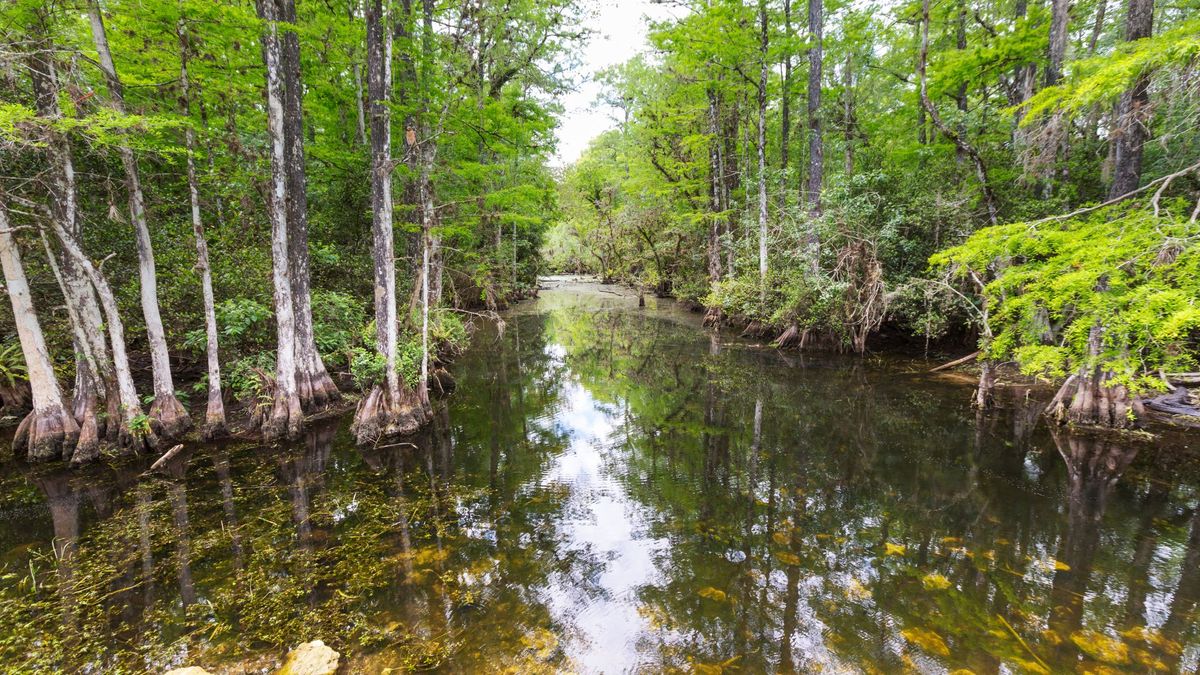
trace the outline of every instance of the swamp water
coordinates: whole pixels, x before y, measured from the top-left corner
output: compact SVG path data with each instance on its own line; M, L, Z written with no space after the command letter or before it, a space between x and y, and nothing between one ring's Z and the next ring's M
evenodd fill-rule
M346 419L315 427L294 448L274 449L237 444L196 448L162 476L138 478L145 464L95 467L81 473L4 463L0 489L0 671L153 672L184 664L234 672L266 670L296 643L320 638L343 653L350 672L427 669L449 672L682 671L971 672L1195 671L1200 655L1197 604L1200 599L1200 465L1184 439L1141 444L1052 435L1020 394L1001 412L977 417L969 406L970 384L924 374L925 364L786 354L700 329L698 318L664 302L639 311L636 298L613 288L562 283L506 316L504 332L485 326L454 368L458 392L436 403L435 425L418 439L362 451L352 445Z

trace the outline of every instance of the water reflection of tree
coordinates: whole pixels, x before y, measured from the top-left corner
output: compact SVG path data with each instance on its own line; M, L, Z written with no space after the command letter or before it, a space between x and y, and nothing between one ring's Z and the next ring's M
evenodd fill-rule
M1147 566L1165 550L1192 550L1179 536L1163 539L1155 512L1179 500L1171 470L1135 481L1113 514L1113 485L1136 454L1127 441L1098 444L1062 437L1062 455L1045 431L1035 431L1037 402L1017 398L1000 414L977 417L949 397L954 393L870 369L829 368L820 358L806 357L804 377L781 372L774 355L758 354L735 343L718 351L690 330L624 313L577 314L563 333L570 368L594 397L619 408L620 468L629 495L645 505L652 518L647 536L669 539L658 563L661 582L642 588L638 596L653 627L638 646L656 667L688 667L695 663L734 663L749 670L810 670L821 663L929 670L939 664L985 672L1024 667L1074 668L1079 661L1092 661L1126 629L1145 627L1144 597L1153 590L1182 598L1178 615L1194 621L1196 575L1185 574L1175 586L1152 588ZM1129 638L1131 658L1169 660L1173 642L1188 645L1197 638L1189 621L1175 620L1178 637Z
M556 494L523 495L518 488L539 473L560 444L552 434L531 434L533 442L508 448L509 460L500 467L494 538L481 536L476 525L486 521L490 491L454 481L456 463L476 461L480 446L460 439L444 403L439 405L433 430L413 443L360 455L350 447L341 425L317 426L299 446L264 452L254 448L225 448L186 457L163 478L129 479L101 473L80 481L65 473L39 479L57 543L42 559L54 562L50 575L38 566L36 588L0 585L0 620L14 628L0 644L0 663L52 670L134 670L171 661L183 651L207 665L289 646L301 636L324 639L361 662L370 659L384 667L432 665L450 658L481 665L502 657L515 664L547 657L543 654L512 654L510 647L535 632L552 634L553 621L537 593L564 563L556 557L552 524L561 508ZM466 631L480 623L493 635L487 649L473 646ZM98 518L81 529L79 504L92 495ZM552 406L554 398L531 392L524 402ZM537 537L532 547L523 540L531 533ZM29 570L24 557L13 564ZM486 405L482 394L472 405ZM129 603L130 592L143 600Z
M1105 440L1069 434L1055 430L1054 439L1067 469L1066 530L1059 540L1056 557L1060 564L1055 572L1050 595L1049 628L1060 637L1070 637L1083 627L1084 602L1088 591L1101 534L1101 524L1113 486L1137 453L1137 448ZM1067 639L1060 646L1060 660L1067 661L1076 647Z
M1095 666L1097 649L1124 644L1132 667L1182 668L1182 645L1195 650L1200 571L1200 517L1187 470L1132 456L1129 446L1048 437L1021 408L977 419L953 391L866 366L853 370L812 355L784 363L779 355L633 312L563 312L514 318L502 339L485 330L456 369L462 386L449 408L440 403L432 430L407 444L356 452L336 424L293 449L223 448L192 455L185 475L137 482L137 472L6 478L51 507L27 540L6 532L0 541L41 545L2 558L4 573L23 577L32 563L37 583L0 581L1 664L47 670L139 670L182 653L240 656L277 651L303 635L330 641L363 671L442 664L461 671L568 669L554 641L572 639L574 614L553 611L548 588L578 588L581 605L605 590L595 581L606 563L589 550L567 550L569 488L541 479L571 439L556 420L582 385L615 425L605 457L629 497L642 506L638 535L668 542L656 552L656 578L635 592L647 626L636 647L654 670L729 662L749 672L814 670L823 665L882 670L964 668L980 673L1040 667L1059 672Z

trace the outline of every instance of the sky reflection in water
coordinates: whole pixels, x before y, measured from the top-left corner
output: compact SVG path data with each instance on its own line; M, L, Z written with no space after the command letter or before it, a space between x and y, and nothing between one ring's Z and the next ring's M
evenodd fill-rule
M502 336L487 328L455 367L460 389L440 406L434 428L408 444L359 451L350 444L345 420L316 429L295 449L197 448L165 477L138 480L140 464L79 473L11 467L0 488L0 664L9 669L143 670L184 663L218 668L264 667L299 640L322 638L349 656L355 671L425 666L450 672L511 671L659 672L665 670L795 671L1060 672L1094 669L1189 671L1200 658L1196 616L1200 587L1200 520L1196 463L1184 439L1140 445L1050 434L1020 392L997 414L977 417L969 408L967 384L923 375L918 364L784 354L699 330L696 319L667 304L638 311L635 298L597 288L554 290L510 316Z

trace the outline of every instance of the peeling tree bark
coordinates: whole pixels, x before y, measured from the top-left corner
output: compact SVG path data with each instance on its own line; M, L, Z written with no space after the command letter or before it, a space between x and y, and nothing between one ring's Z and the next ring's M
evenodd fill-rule
M1117 106L1117 121L1118 127L1113 135L1114 175L1109 194L1109 198L1115 198L1137 189L1141 178L1143 154L1143 147L1148 137L1149 93L1149 73L1141 73L1131 88L1121 96ZM1152 36L1154 0L1129 0L1126 15L1125 40L1131 42Z
M806 195L810 211L815 217L822 213L821 197L824 162L823 125L820 109L821 105L823 57L823 0L809 0L808 12L810 48L809 53L809 70L807 88L807 106L809 130L809 156ZM815 252L819 244L814 227L810 235L810 248Z
M1049 33L1047 65L1045 75L1045 86L1049 87L1057 85L1061 79L1066 50L1068 34L1069 10L1070 4L1069 0L1051 0L1051 20Z
M94 352L91 338L87 336L80 315L80 310L70 295L66 281L46 233L42 231L40 236L49 266L59 286L63 290L69 323L72 331L77 363L74 397L74 417L80 428L80 435L70 461L76 465L90 462L99 456L99 443L105 431L111 430L115 434L119 425L107 424L107 420L120 420L119 400L115 393L117 389L111 363L108 359L102 333L100 336L101 357ZM109 408L103 420L97 413L96 408L99 399L106 392L113 392L106 400ZM104 388L98 391L93 382L99 372L104 372L107 379L101 380Z

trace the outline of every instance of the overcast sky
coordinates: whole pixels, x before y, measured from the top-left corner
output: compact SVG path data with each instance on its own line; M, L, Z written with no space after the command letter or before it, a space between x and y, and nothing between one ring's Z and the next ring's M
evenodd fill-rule
M617 121L613 109L594 104L602 89L593 79L594 74L607 67L625 61L646 48L646 15L657 20L667 18L679 11L645 0L597 0L598 7L594 22L590 27L596 32L583 50L579 86L562 100L565 110L558 131L559 142L556 163L562 165L569 164L577 159L592 139L602 132L615 126Z

